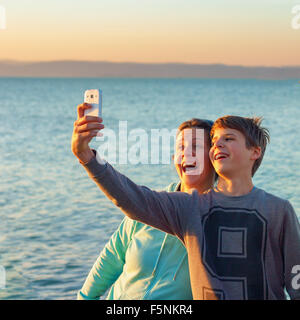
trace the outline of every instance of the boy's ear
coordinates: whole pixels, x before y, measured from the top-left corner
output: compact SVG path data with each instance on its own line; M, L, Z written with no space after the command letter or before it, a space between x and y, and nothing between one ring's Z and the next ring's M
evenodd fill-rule
M257 146L258 147L252 147L252 151L251 160L256 160L260 158L261 156L261 147Z

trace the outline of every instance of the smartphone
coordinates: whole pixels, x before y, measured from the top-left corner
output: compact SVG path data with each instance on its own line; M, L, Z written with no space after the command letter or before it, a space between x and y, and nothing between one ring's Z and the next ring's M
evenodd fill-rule
M91 90L86 90L84 94L84 102L92 105L92 108L91 108L84 110L84 115L86 115L102 117L102 91L99 89L89 89Z

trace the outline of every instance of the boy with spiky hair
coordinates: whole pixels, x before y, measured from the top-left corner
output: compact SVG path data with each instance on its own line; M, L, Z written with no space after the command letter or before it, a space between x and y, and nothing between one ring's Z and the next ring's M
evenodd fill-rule
M72 142L72 150L92 178L106 195L129 217L175 235L183 242L187 249L193 298L202 300L211 299L285 299L284 288L292 299L300 299L300 231L299 222L290 203L253 186L252 177L261 163L269 137L267 130L260 126L260 120L233 116L219 117L212 129L212 147L210 151L210 158L219 177L217 187L200 196L196 191L191 194L179 192L172 193L151 191L146 187L137 185L114 169L110 165L99 160L98 154L87 147L92 135L86 133L100 130L100 120L82 116L82 110L90 106L80 105L78 109L78 119L75 123Z
M216 120L212 127L211 134L213 144L217 139L216 132L219 129L229 129L233 129L240 132L244 136L245 140L246 147L249 151L252 148L259 148L255 151L258 152L253 156L256 158L252 167L251 172L252 178L259 167L262 161L267 145L270 141L269 131L265 128L261 127L262 118L258 117L252 118L248 118L236 116L225 116ZM235 134L231 134L231 140L229 137L228 141L233 141ZM255 155L259 155L257 159Z

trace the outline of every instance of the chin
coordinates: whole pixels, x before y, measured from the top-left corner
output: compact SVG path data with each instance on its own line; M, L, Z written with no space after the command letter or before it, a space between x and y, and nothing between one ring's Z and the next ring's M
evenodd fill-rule
M220 176L224 176L225 175L226 177L229 171L227 168L221 167L216 167L215 169L216 173Z
M194 188L202 184L203 182L200 176L198 175L185 175L182 180L183 180L185 184L191 188Z

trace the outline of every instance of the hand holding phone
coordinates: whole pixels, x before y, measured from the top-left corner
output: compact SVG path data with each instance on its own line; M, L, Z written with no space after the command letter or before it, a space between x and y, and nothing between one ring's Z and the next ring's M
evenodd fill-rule
M81 163L88 163L94 156L94 154L90 148L89 144L92 139L98 135L102 134L98 132L104 128L101 117L102 113L102 94L101 90L94 89L92 90L86 90L84 96L84 103L77 106L77 119L74 123L71 145L71 150Z
M84 96L84 102L92 105L92 108L87 109L84 111L84 115L95 116L102 117L102 91L99 89L89 89L91 90L86 90Z

